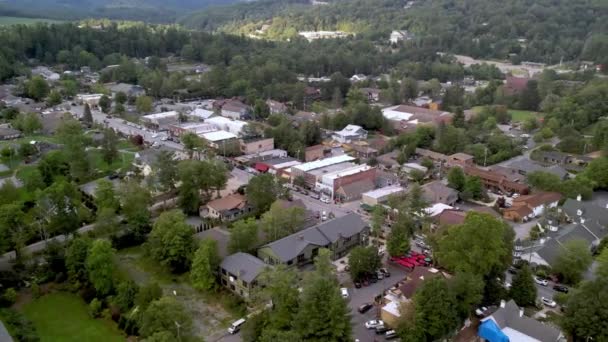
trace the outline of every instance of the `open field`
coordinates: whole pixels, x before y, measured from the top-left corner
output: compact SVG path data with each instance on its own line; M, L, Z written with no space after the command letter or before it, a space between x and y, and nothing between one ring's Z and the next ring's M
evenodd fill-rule
M47 23L60 23L64 21L62 21L50 19L40 18L13 17L7 16L0 16L0 26L4 26L20 24L24 24Z
M71 293L60 292L46 295L40 298L34 300L23 307L23 311L27 318L31 320L35 326L42 342L76 342L80 341L97 342L114 342L125 341L126 339L118 329L114 322L91 318L87 311L87 306L83 300Z
M538 119L543 117L544 115L543 113L539 112L530 111L522 110L508 109L507 111L511 116L513 122L523 122L529 118L534 117ZM475 113L479 113L483 110L484 106L478 106L471 108Z

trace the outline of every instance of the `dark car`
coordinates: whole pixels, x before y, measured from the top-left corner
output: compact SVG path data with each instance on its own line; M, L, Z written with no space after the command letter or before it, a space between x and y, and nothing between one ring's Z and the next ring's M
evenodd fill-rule
M519 271L518 270L517 268L511 266L511 267L508 268L508 272L511 274L515 274Z
M389 330L386 326L382 325L381 326L377 326L375 329L376 334L384 334Z
M373 305L370 303L365 303L358 307L358 309L359 313L363 314L367 312L368 311L373 308Z
M381 271L384 275L384 277L390 277L391 274L390 273L386 268L380 268L380 273Z
M569 288L563 285L561 285L557 284L559 285L554 285L553 288L556 291L560 292L567 293L569 292Z
M356 281L354 283L355 288L361 288L362 284L360 283L362 282Z

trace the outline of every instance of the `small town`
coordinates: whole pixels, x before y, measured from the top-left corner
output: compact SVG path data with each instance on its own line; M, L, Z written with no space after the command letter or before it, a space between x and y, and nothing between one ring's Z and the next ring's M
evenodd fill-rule
M608 338L608 248L608 45L605 33L587 41L579 56L540 58L541 50L526 38L511 38L512 52L499 59L500 53L441 46L419 30L360 31L354 23L316 28L297 24L312 12L302 9L279 35L277 25L286 20L278 9L271 21L245 22L227 33L190 31L149 23L119 22L93 19L64 23L35 23L0 26L6 49L0 47L0 341L204 341L225 342L324 341L376 342L385 341L529 342L604 341ZM403 13L422 13L426 4L411 1L398 4ZM235 13L268 0L224 5ZM315 1L308 6L332 11L336 3Z

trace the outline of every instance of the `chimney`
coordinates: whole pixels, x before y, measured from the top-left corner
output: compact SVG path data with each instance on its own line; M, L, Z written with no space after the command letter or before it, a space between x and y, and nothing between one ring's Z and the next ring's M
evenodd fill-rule
M576 196L578 197L576 198L578 202L579 200L579 203L582 199L582 196L580 194Z
M500 303L500 308L504 308L506 306L506 302L505 300L501 300Z

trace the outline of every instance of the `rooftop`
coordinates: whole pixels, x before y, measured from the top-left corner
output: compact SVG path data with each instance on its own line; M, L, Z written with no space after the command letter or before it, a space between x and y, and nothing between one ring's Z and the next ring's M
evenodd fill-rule
M244 207L246 203L246 199L244 196L237 193L238 194L231 194L227 196L208 202L207 206L212 208L217 211L221 211Z
M347 155L339 155L341 156L332 157L314 161L312 162L302 164L294 167L297 169L306 172L320 168L336 164L356 160L352 157Z
M386 187L370 191L363 194L364 196L377 199L382 197L389 196L392 194L404 192L405 190L406 189L400 186L388 186L390 187Z
M503 305L489 317L483 319L482 322L489 320L493 321L501 328L503 333L509 337L511 341L529 341L552 342L557 342L562 334L559 329L540 322L532 318L525 316L514 301L511 300ZM530 337L535 340L526 339L526 336ZM526 335L522 337L518 332Z
M177 116L180 114L176 111L171 111L167 112L164 112L146 115L141 117L150 120L156 120L166 118L175 117L173 116Z
M244 281L249 283L255 280L268 265L261 260L254 256L246 253L239 252L228 256L221 262L220 267Z
M238 137L234 134L229 132L223 131L219 130L221 131L217 131L200 134L201 137L209 141L213 142L226 140L231 139L235 139Z

